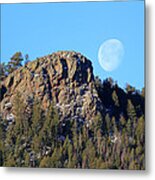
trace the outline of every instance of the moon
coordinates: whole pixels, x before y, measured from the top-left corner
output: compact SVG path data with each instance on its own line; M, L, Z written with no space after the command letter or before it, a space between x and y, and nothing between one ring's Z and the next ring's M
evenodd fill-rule
M109 71L109 72L113 71L117 69L121 63L124 56L124 47L122 42L117 39L109 39L105 41L101 44L101 45L98 52L98 59L101 66L105 71Z

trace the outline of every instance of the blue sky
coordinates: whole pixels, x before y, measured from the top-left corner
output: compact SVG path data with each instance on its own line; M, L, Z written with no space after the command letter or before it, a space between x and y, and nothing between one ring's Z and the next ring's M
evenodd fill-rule
M15 52L20 51L24 54L29 54L30 61L38 57L46 55L59 50L72 50L80 52L90 59L92 61L94 69L94 74L99 76L102 79L110 77L117 81L120 86L124 88L127 82L138 89L141 89L144 85L144 1L129 1L127 2L93 2L89 3L85 2L79 3L51 3L29 4L7 4L1 5L1 61L7 62L9 59ZM117 38L123 43L125 51L124 58L119 68L112 72L107 72L103 70L98 61L98 50L101 45L106 39Z

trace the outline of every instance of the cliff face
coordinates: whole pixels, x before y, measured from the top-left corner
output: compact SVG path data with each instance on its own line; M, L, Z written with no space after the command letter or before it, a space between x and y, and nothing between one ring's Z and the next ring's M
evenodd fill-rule
M71 119L76 119L80 121L88 121L90 124L97 114L104 110L95 88L93 70L91 62L85 57L79 53L67 51L61 51L47 56L45 56L27 64L23 67L19 68L7 77L4 82L1 83L1 100L0 104L2 117L9 119L14 118L14 109L13 111L14 101L15 97L20 93L22 100L26 106L25 113L30 114L34 100L38 100L41 104L42 108L46 111L52 102L58 110L59 116L60 121Z

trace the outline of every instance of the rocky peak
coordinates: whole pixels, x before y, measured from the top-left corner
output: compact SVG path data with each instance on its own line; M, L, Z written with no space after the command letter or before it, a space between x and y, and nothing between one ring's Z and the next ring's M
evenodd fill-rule
M85 57L79 53L71 51L60 51L37 59L33 61L18 69L8 76L1 84L1 103L0 101L1 109L1 115L7 119L13 118L13 108L14 104L13 104L15 96L20 93L23 101L26 105L25 113L30 113L32 105L35 99L39 100L44 110L48 109L49 105L53 102L55 106L58 110L60 120L75 119L91 122L97 114L103 109L102 104L98 96L94 83L94 78L92 65L90 60Z

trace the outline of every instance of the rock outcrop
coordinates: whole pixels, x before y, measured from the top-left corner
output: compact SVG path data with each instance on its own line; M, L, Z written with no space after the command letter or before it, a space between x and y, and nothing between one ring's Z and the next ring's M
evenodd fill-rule
M9 120L14 118L13 106L14 98L20 93L22 99L26 106L25 113L29 113L32 109L31 107L35 99L39 100L43 109L46 111L52 102L58 110L59 116L60 121L71 119L76 119L80 121L91 122L95 117L99 113L104 110L95 88L93 70L92 66L91 61L79 53L71 51L60 51L44 57L38 58L34 61L30 62L24 66L18 69L8 76L1 84L1 98L0 96L1 114L2 116Z

